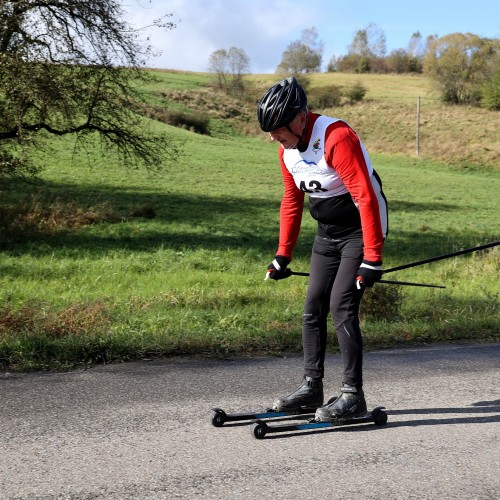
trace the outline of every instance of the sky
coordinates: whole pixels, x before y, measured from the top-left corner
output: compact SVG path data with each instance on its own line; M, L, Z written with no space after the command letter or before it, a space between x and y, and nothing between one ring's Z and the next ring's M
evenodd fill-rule
M471 33L487 38L500 38L500 0L475 0L471 2L461 2L457 0L420 0L416 2L406 2L402 0L155 0L121 0L126 19L134 28L145 27L164 14L172 14L169 20L177 26L169 30L148 29L144 33L150 37L150 44L162 54L148 60L147 65L154 68L206 72L208 68L209 57L216 50L234 47L245 50L250 62L250 74L274 73L283 53L291 42L299 40L303 30L314 27L324 45L323 56L323 71L332 57L344 56L357 31L373 24L385 34L387 53L397 49L407 49L411 36L418 31L424 40L429 35L442 36L456 32Z

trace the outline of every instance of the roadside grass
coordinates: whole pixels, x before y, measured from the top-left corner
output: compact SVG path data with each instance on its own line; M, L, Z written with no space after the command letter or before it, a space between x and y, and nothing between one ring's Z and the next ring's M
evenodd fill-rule
M93 150L75 153L70 138L55 140L51 151L37 153L46 169L37 181L2 187L0 209L0 367L5 370L68 369L89 364L185 354L211 356L277 355L301 350L301 317L307 278L295 277L277 283L262 280L277 246L278 216L282 187L275 146L259 137L222 134L203 136L168 126L168 132L182 147L180 156L160 173L124 169L115 158ZM499 240L498 195L500 184L498 173L490 168L467 169L428 158L374 153L371 157L383 181L390 208L390 231L385 250L385 268ZM362 311L363 330L367 349L444 341L487 341L499 339L499 247L391 274L390 279L446 285L445 290L377 285L367 292ZM307 271L310 249L315 230L314 221L305 213L301 234L291 266L295 271ZM328 349L338 349L333 327Z

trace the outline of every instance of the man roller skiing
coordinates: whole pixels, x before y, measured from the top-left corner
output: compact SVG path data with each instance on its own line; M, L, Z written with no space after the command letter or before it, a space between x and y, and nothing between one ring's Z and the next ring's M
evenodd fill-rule
M308 109L306 93L294 77L279 82L266 91L258 103L257 116L261 129L269 134L270 139L279 143L279 158L284 186L284 195L281 203L279 241L277 252L266 273L266 279L280 280L290 276L289 264L299 235L305 195L309 196L309 212L318 224L312 248L309 280L302 323L302 335L304 358L304 374L302 383L295 391L286 396L275 400L272 408L278 411L293 411L304 407L316 408L316 420L323 421L364 414L367 410L363 389L362 359L363 355L362 337L359 324L359 308L365 287L370 287L382 277L382 250L387 230L387 205L382 189L381 180L373 168L367 152L359 137L347 123L339 119L313 113ZM324 399L323 384L327 334L327 318L330 311L334 323L344 365L341 395L331 403L323 406Z

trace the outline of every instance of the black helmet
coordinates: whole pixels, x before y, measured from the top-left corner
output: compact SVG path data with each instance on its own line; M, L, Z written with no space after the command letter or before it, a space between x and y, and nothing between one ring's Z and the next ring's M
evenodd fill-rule
M307 107L307 97L304 90L293 76L279 82L266 91L259 101L257 109L257 116L261 129L267 133L288 125L297 115L303 109Z

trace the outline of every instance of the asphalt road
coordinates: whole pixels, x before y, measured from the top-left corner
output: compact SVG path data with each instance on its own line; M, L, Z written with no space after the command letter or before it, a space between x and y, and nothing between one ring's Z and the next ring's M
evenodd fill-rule
M211 407L235 411L264 409L277 397L296 387L301 377L301 357L216 361L181 359L102 366L70 373L0 374L0 499L136 499L207 498L234 499L294 499L317 498L340 499L499 499L500 491L500 343L477 345L451 345L371 352L365 355L365 390L369 406L385 405L390 418L386 426L364 425L266 436L262 441L252 438L248 425L211 426ZM326 389L332 396L340 386L340 356L331 354L327 359Z

